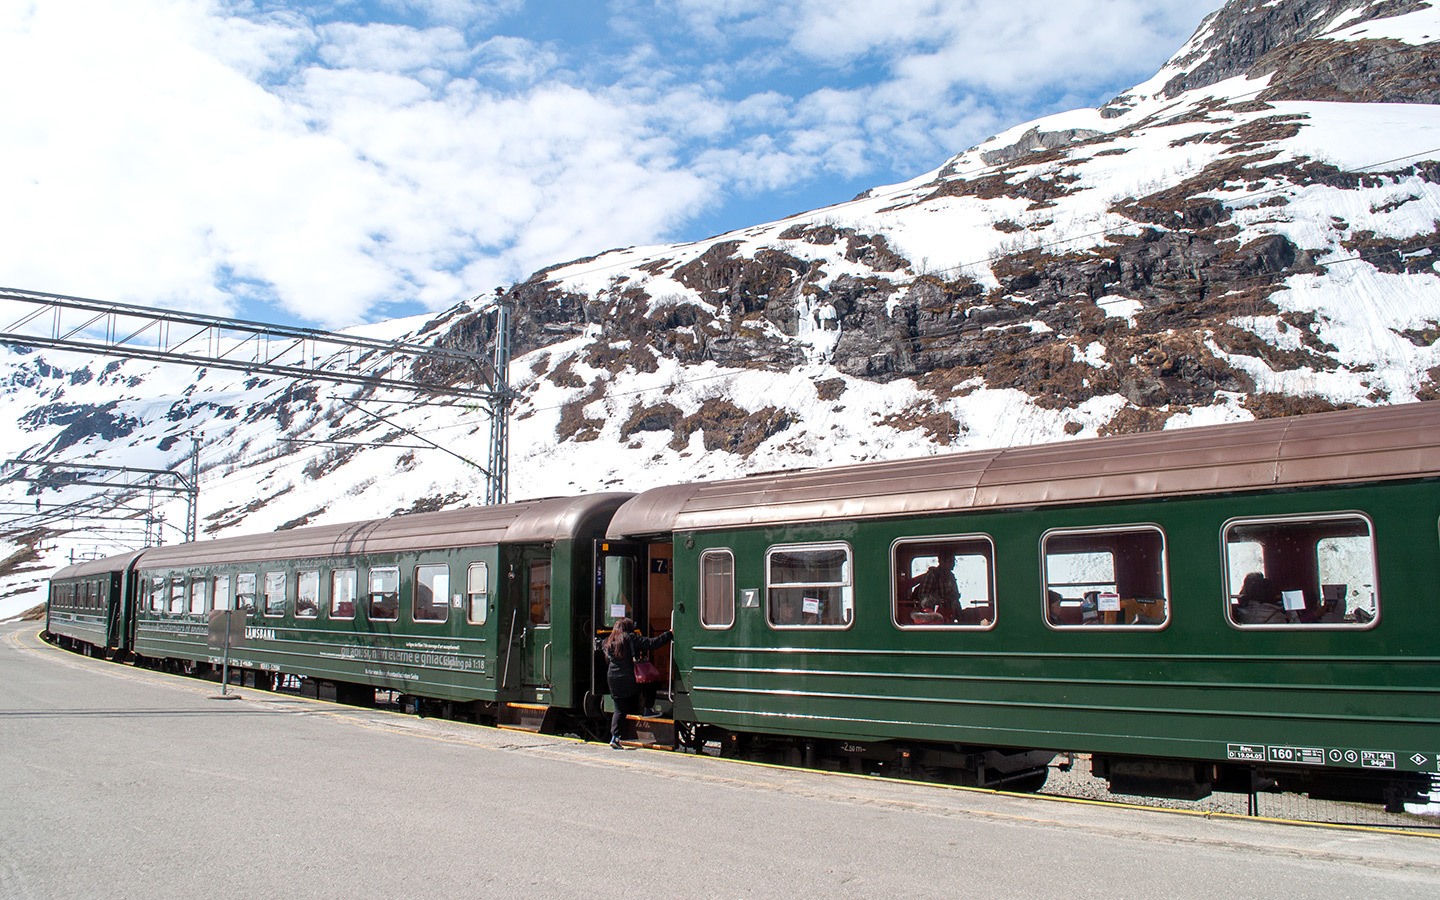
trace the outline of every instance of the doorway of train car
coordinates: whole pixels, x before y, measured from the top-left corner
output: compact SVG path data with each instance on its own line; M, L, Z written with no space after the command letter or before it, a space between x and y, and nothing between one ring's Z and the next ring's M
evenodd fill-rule
M595 572L596 576L595 596L596 648L595 675L596 693L604 693L605 661L599 647L621 617L633 618L642 634L653 636L672 629L673 598L672 545L668 543L649 544L629 542L601 541L596 544ZM651 659L669 682L670 647L664 647L652 652Z
M504 618L500 624L508 652L502 676L502 689L520 688L526 700L548 700L552 646L552 560L550 547L529 546L516 549L507 566L508 587Z

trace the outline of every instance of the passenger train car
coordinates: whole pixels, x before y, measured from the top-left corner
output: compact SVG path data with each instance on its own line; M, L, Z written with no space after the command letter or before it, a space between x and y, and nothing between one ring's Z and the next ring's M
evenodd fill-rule
M1193 799L1215 791L1284 790L1394 805L1416 798L1440 766L1440 402L670 486L646 491L441 513L160 548L112 563L111 584L128 585L117 620L131 629L110 647L142 657L214 664L199 635L210 607L254 604L245 666L339 684L352 700L383 686L493 719L511 702L545 709L547 728L597 722L606 704L596 645L620 615L675 634L666 716L678 745L717 744L729 754L1023 789L1038 789L1056 753L1090 753L1093 770L1121 792ZM91 562L56 573L49 630L68 642L85 642L62 600L69 586L98 577L105 565ZM548 594L549 616L534 611Z

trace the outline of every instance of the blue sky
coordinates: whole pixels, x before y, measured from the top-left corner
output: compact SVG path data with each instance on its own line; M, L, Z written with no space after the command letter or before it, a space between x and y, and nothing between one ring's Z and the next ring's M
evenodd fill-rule
M619 246L692 240L849 199L869 187L914 178L993 133L1044 114L1100 103L1154 73L1220 0L890 0L595 0L575 3L516 0L380 0L305 4L227 0L18 0L0 11L0 113L8 132L0 147L1 285L330 328L443 308L549 265Z

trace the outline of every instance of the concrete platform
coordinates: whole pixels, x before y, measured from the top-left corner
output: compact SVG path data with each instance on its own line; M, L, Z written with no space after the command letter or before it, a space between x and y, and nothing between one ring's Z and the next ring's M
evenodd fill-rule
M216 702L217 685L75 656L41 643L31 623L0 627L0 897L634 897L1218 897L1433 897L1440 889L1440 840L1375 830L1291 826L1240 818L1141 810L776 768L477 727L240 688L238 702Z

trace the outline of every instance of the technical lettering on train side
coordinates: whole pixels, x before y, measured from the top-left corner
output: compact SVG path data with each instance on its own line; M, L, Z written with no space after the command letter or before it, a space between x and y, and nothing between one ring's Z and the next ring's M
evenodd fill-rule
M1253 763L1263 762L1315 766L1334 766L1392 770L1397 769L1397 753L1393 751L1306 747L1241 743L1228 743L1226 756L1228 760ZM1418 752L1409 757L1409 761L1422 770L1431 766L1432 755ZM1440 772L1440 754L1434 754L1434 768Z
M407 672L398 672L366 668L364 671L366 675L375 677L413 681L419 681L418 674Z
M1324 748L1284 746L1267 746L1267 757L1269 762L1290 763L1304 765L1325 765L1326 755Z
M384 648L354 646L321 652L322 656L350 661L441 668L467 672L485 673L485 661L483 657L461 655L423 650L404 650Z

